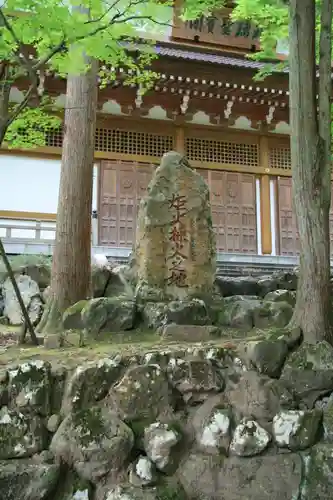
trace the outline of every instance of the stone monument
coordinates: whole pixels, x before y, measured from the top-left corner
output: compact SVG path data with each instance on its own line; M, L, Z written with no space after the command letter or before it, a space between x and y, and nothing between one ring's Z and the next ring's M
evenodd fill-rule
M147 301L181 300L193 297L203 298L212 294L216 265L216 253L208 186L202 176L192 169L186 158L177 152L171 151L164 155L150 182L147 195L140 203L135 244L132 262L135 266L137 278L136 294L138 298Z

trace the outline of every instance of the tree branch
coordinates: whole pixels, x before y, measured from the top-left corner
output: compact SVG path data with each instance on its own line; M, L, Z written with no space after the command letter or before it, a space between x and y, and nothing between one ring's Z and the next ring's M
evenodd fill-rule
M35 90L35 85L31 84L23 100L15 107L13 111L10 115L6 122L6 128L8 128L14 121L20 113L24 110L33 94L36 89Z

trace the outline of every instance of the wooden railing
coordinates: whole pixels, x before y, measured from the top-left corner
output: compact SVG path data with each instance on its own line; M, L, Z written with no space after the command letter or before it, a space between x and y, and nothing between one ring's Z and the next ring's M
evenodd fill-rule
M14 220L10 219L0 218L0 236L5 243L12 243L29 242L38 243L53 244L55 239L56 225L56 221L34 220L30 220L24 219L20 220L16 219ZM92 218L92 244L96 245L98 237L97 232L97 218Z

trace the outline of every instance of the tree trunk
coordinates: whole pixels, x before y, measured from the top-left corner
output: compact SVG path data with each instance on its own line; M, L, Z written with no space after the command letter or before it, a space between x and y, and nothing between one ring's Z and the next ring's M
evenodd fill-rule
M85 75L69 75L67 86L65 121L65 126L57 217L56 239L53 257L50 296L39 327L45 334L61 332L62 328L62 314L71 305L79 301L90 297L91 277L90 269L91 263L91 222L93 175L93 167L97 100L97 76L98 66L96 61L89 61L92 65Z
M299 233L300 251L300 266L296 305L290 326L297 326L301 327L305 341L314 342L325 339L332 342L330 317L331 313L330 286L330 248L329 215L331 196L331 109L330 105L331 85L331 46L332 0L323 0L322 5L320 49L319 87L316 80L315 35L315 0L290 0L290 72L289 76L292 174L293 199ZM319 93L318 102L315 96ZM317 109L319 104L319 117Z

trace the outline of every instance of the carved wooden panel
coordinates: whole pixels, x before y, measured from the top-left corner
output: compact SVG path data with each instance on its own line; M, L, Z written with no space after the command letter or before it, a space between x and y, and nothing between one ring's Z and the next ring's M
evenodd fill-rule
M153 167L152 165L127 162L103 161L101 165L101 170L99 224L99 235L100 245L120 247L131 247L135 238L136 222L138 206L140 199L145 195L147 187L152 175Z
M277 181L278 191L278 213L279 235L279 251L280 255L295 255L299 253L299 240L295 216L293 208L292 197L292 179L288 177L278 177Z
M217 251L222 252L249 253L253 254L257 253L256 201L255 176L248 174L242 174L218 171L198 169L198 171L206 180L210 189L210 197L211 201L213 225L216 237Z
M293 210L292 201L292 179L290 178L278 177L277 186L278 184L278 211L279 233L279 249L281 255L299 255L299 237L297 229L296 218ZM333 182L331 185L331 190L332 200L329 220L330 224L331 255L333 255Z
M255 179L254 175L199 169L200 173L206 180L210 189L213 225L215 231L218 251L228 252L257 253ZM120 247L131 247L135 237L136 218L139 202L145 194L153 172L154 165L127 162L103 161L101 167L99 225L100 245Z

